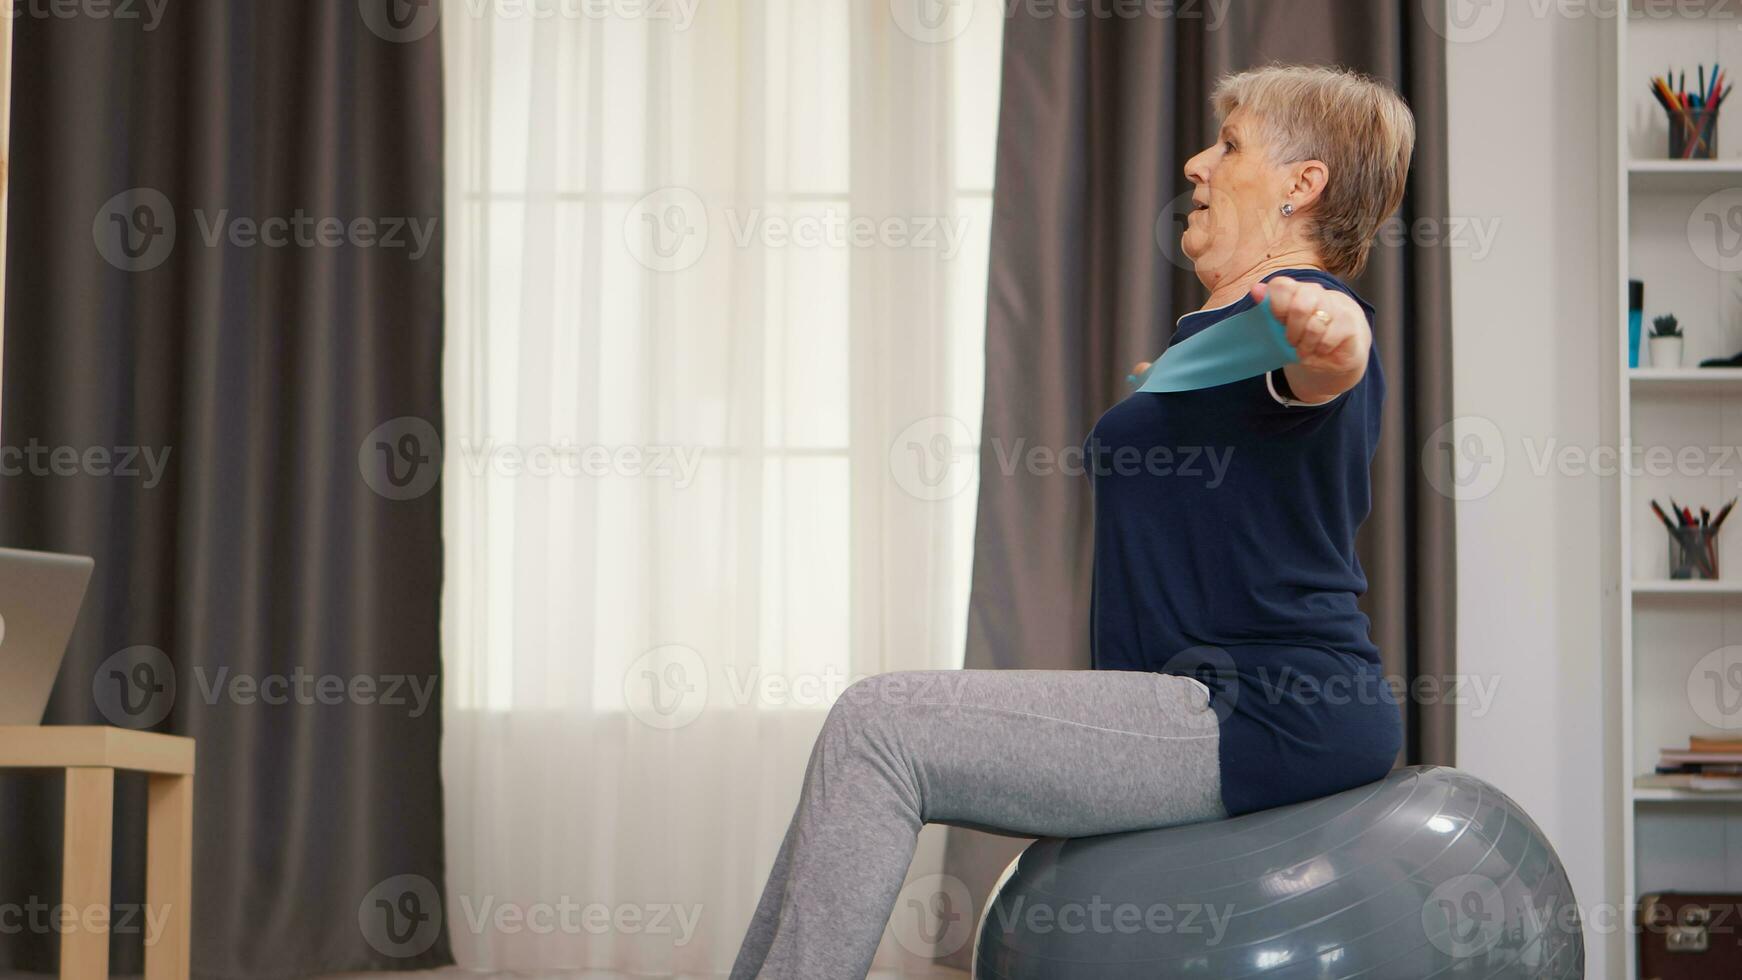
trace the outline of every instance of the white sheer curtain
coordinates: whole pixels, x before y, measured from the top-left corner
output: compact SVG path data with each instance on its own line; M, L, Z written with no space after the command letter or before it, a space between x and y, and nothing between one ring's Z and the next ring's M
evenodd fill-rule
M887 670L961 666L981 394L984 289L1001 26L997 2L934 8L934 0L709 0L705 3L443 0L447 108L446 653L447 921L461 965L494 970L607 970L673 976L726 971L793 808L809 748L828 706L850 679ZM911 876L935 872L940 832L928 829ZM885 943L880 968L915 959L897 935Z

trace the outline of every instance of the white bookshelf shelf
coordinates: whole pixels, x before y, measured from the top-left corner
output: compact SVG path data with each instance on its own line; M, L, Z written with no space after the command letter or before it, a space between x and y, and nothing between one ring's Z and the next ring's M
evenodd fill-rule
M1632 792L1635 804L1663 803L1687 803L1726 804L1742 802L1742 790L1701 790L1643 787L1636 787Z
M1641 368L1628 370L1628 379L1635 391L1661 388L1692 390L1708 386L1733 387L1742 388L1742 368L1690 368L1664 369Z
M1637 193L1670 193L1705 194L1731 187L1742 187L1742 158L1719 160L1634 160L1628 166L1628 180L1630 190Z
M1637 596L1692 595L1742 595L1742 580L1634 580L1631 591Z
M1742 802L1742 789L1696 789L1685 785L1686 777L1675 775L1661 775L1653 773L1635 777L1631 793L1634 803L1727 803Z

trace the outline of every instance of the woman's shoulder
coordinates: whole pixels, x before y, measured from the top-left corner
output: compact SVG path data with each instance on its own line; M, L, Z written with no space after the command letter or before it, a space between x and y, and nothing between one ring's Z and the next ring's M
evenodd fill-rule
M1377 309L1343 279L1328 271L1316 268L1303 267L1279 270L1275 275L1285 275L1293 279L1316 282L1322 285L1339 290L1354 299L1361 307L1371 323L1375 315Z

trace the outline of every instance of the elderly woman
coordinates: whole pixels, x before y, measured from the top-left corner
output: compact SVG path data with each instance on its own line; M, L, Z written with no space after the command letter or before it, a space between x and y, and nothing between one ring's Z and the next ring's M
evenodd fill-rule
M933 821L1025 836L1086 836L1221 818L1325 795L1378 779L1390 769L1402 741L1399 711L1357 600L1367 584L1355 551L1356 531L1370 510L1370 465L1380 435L1384 381L1371 330L1374 309L1346 284L1363 270L1377 229L1401 203L1414 142L1413 114L1395 92L1371 78L1335 69L1283 65L1227 77L1213 94L1221 132L1183 171L1196 190L1181 248L1210 294L1203 308L1179 318L1175 343L1269 299L1299 362L1236 382L1178 393L1136 392L1107 411L1084 442L1096 508L1089 671L915 671L879 675L853 684L833 707L811 754L800 800L733 969L732 978L858 978L865 977L903 883L921 826ZM1212 481L1197 467L1126 465L1160 449L1212 453L1226 469Z

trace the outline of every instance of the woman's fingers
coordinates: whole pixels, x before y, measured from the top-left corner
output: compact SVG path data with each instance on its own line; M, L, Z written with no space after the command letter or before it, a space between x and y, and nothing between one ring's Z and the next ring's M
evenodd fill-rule
M1361 340L1366 327L1365 315L1346 294L1315 283L1298 281L1283 275L1254 286L1252 296L1256 301L1269 299L1272 312L1285 328L1285 337L1302 364L1310 368L1342 370L1364 362L1365 354ZM1327 317L1317 315L1322 309Z
M1302 284L1290 294L1285 321L1298 338L1295 342L1297 349L1315 350L1318 342L1323 336L1326 324L1323 320L1315 317L1316 311L1321 308L1326 290L1319 284Z

